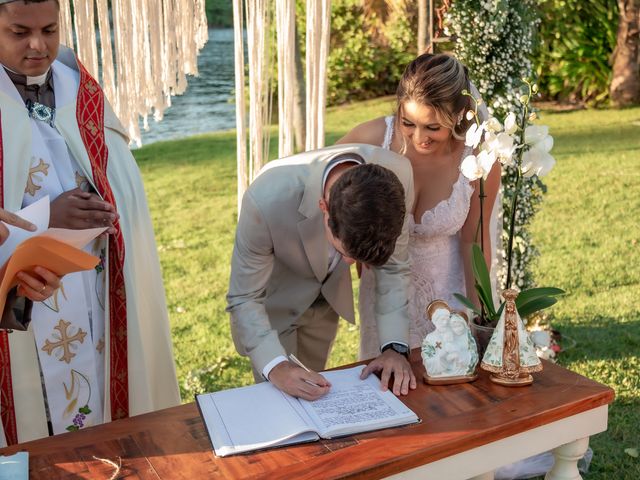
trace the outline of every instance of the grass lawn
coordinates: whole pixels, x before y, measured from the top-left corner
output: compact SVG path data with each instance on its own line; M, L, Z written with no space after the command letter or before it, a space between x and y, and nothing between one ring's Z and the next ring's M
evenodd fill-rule
M542 122L549 125L555 140L554 155L559 163L546 179L548 193L531 229L541 254L535 268L538 284L562 287L569 294L552 309L551 323L576 344L560 355L560 364L616 389L616 399L610 410L608 431L591 439L595 455L587 479L640 479L640 461L624 449L640 449L640 220L640 108L619 111L605 110L542 114ZM249 362L236 354L229 332L228 317L224 310L236 217L235 136L232 132L193 137L187 140L158 143L134 151L143 174L153 219L169 308L178 375L184 401L192 401L194 394L252 383ZM327 116L327 144L331 144L358 122L391 112L392 104L387 98L330 109ZM358 330L343 321L330 361L331 366L356 360ZM272 158L276 157L277 137L272 140Z

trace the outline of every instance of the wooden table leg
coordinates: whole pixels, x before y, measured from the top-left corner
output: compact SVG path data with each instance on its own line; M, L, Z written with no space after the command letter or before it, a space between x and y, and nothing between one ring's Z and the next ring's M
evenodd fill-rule
M560 446L554 449L553 452L555 458L555 462L552 468L545 476L545 480L583 480L579 472L577 465L578 460L583 457L588 447L590 437L586 437Z
M475 476L467 480L494 480L494 472L492 471L481 475Z

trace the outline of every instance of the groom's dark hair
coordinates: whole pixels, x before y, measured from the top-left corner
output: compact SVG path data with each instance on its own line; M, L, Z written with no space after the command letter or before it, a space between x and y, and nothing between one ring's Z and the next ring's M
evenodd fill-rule
M329 216L328 223L333 236L340 240L348 256L367 265L380 266L386 263L395 249L396 240L401 233L406 211L404 188L396 175L390 170L376 164L362 164L346 170L331 187L328 205Z

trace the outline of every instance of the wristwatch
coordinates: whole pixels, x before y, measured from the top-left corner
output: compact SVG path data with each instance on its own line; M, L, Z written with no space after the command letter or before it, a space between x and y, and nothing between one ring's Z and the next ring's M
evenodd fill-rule
M400 343L395 342L391 342L382 347L381 353L389 349L391 349L396 352L402 355L406 358L408 359L409 355L409 349L407 345Z

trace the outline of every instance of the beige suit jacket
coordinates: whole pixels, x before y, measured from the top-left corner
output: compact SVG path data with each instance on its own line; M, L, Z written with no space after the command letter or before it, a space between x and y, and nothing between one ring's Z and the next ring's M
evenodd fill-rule
M355 319L349 266L341 260L332 273L328 274L328 244L319 203L322 193L322 177L329 160L337 154L349 151L356 151L369 163L375 163L394 171L405 189L406 213L402 234L397 241L395 252L387 264L374 270L376 278L376 316L381 345L393 341L408 343L408 288L410 277L408 254L408 219L413 199L413 181L411 165L405 157L375 146L359 144L345 144L303 153L271 162L263 169L244 195L238 222L231 267L231 276L226 309L231 315L231 331L238 353L249 356L255 369L259 372L274 358L285 353L277 335L288 328L310 307L320 293L340 316L353 323Z

